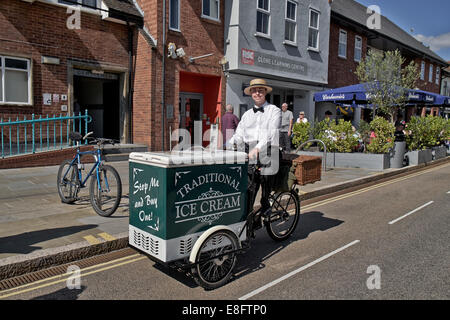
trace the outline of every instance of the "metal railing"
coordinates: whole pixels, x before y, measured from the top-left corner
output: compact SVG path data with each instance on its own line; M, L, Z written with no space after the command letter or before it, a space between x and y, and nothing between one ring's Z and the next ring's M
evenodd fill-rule
M1 158L19 155L30 154L45 151L56 150L71 147L72 143L69 139L69 135L70 131L75 131L87 133L88 127L88 123L92 122L92 117L88 115L88 109L83 116L81 112L76 115L62 114L50 116L45 116L32 114L29 120L25 115L21 121L18 116L12 122L10 116L7 121L0 117L1 153Z

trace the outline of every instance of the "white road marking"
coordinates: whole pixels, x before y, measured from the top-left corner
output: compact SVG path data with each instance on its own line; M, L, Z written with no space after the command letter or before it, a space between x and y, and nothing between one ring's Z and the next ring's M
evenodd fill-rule
M344 246L313 261L304 266L301 267L289 273L284 276L277 279L245 295L239 298L239 300L246 300L279 283L287 279L300 272L305 270L310 267L346 249L360 242L360 240L356 240Z
M389 224L391 225L408 216L420 210L433 203L435 202L433 201L431 201L415 209L400 217L388 223Z

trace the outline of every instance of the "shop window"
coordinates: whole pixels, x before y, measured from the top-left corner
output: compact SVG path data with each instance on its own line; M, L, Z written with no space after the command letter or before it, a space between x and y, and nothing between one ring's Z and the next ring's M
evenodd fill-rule
M180 1L178 0L170 0L169 9L169 29L180 31Z
M30 93L31 89L30 72L30 60L26 59L0 56L0 102L6 103L23 104L30 104Z
M342 58L347 58L347 32L343 30L340 30L339 35L339 41L338 56Z
M203 0L202 9L202 17L211 19L216 20L218 21L220 16L220 1L218 0Z
M355 46L354 59L356 62L360 62L362 57L362 38L358 36L356 36L355 39Z
M257 3L257 21L256 30L257 34L265 35L266 36L270 36L269 29L270 31L270 0L258 0Z
M286 7L285 28L285 39L287 43L296 44L296 34L297 24L296 17L297 5L294 1L287 0L286 3Z
M309 26L308 43L308 47L311 49L319 50L319 21L320 13L314 9L310 9L309 20Z

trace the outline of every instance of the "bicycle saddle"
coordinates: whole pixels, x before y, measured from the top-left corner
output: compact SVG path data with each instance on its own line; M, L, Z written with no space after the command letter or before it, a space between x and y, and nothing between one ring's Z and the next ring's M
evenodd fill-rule
M69 134L69 138L74 141L81 141L82 139L82 135L78 132L70 132Z

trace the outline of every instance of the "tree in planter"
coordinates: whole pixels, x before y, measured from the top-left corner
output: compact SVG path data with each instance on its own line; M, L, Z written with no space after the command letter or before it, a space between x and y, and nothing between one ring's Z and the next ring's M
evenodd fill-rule
M394 148L394 135L395 129L394 125L385 119L381 117L375 117L373 121L370 124L370 128L373 132L374 136L367 147L367 152L377 154L389 153L390 149Z
M394 123L398 109L405 106L408 98L407 89L413 89L420 75L418 66L412 61L407 65L405 65L406 60L401 56L400 52L397 48L395 51L380 52L380 51L369 50L366 58L361 61L355 72L360 82L364 84L368 97L368 102L376 107L374 114L376 109L389 116L390 122Z

